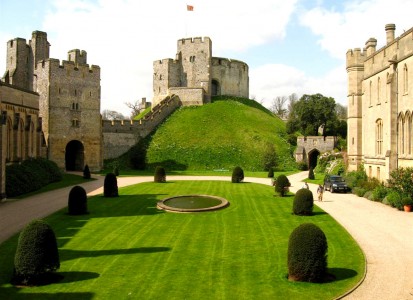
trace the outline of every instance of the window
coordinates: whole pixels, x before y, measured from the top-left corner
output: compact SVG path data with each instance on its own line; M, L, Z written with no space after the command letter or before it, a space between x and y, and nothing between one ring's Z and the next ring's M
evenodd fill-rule
M376 122L376 128L375 132L376 138L376 155L382 155L383 153L383 123L382 119L378 119Z
M390 92L391 82L391 78L388 72L387 74L386 89L386 98L385 100L386 102L390 100Z
M372 104L372 81L370 81L369 84L369 106L373 105Z
M376 178L380 181L380 167L377 167L377 174Z
M398 120L398 126L397 130L398 134L398 153L400 154L404 154L404 142L405 138L404 125L404 118L403 114L400 114Z
M79 125L79 120L77 119L73 119L72 122L72 127L79 127L80 123Z
M380 100L381 88L380 89L381 85L381 81L379 76L378 78L378 82L377 91L377 104L380 104Z
M406 64L405 63L403 70L403 90L404 94L407 94L408 92L408 69Z

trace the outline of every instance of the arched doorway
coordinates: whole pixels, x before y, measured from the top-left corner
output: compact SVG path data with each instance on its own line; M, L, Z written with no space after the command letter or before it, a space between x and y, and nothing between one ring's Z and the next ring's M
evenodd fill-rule
M213 79L211 83L211 96L219 96L220 94L220 86L218 81L214 79Z
M76 140L72 140L67 144L65 154L65 166L67 171L81 171L83 170L84 162L84 147L82 143L80 141Z
M312 149L308 154L308 167L314 169L316 167L317 163L317 159L320 154L320 152L316 149Z

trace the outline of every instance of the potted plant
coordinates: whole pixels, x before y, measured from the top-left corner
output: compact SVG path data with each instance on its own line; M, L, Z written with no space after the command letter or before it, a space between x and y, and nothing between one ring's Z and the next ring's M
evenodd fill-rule
M408 197L404 197L402 200L403 205L405 213L406 212L411 212L413 204L413 200L409 195Z

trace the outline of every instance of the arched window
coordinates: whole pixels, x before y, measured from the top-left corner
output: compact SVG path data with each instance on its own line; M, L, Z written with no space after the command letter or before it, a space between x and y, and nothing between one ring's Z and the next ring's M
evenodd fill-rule
M404 94L407 94L408 92L408 69L406 64L405 63L403 70L403 90Z
M383 153L383 123L382 119L378 119L376 122L376 128L375 132L376 140L376 155L382 155Z
M378 77L378 81L377 92L377 104L380 104L381 100L380 102L381 88L381 81L380 77Z
M404 125L404 117L402 113L399 115L398 122L398 153L402 155L404 155L404 142L405 138Z
M411 133L412 128L411 123L411 117L412 117L409 111L408 111L405 116L404 120L405 125L404 125L406 133L405 136L405 146L406 148L405 153L409 155L411 154L411 147L412 141L411 137L412 131Z
M391 79L389 73L387 73L386 88L386 96L385 100L386 102L390 100L390 89Z

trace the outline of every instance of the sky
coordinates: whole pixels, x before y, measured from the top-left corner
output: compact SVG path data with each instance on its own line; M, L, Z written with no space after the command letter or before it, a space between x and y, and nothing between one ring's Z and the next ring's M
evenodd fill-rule
M269 107L275 97L319 93L333 98L339 103L346 105L347 88L345 60L347 50L364 47L367 40L372 37L378 40L377 50L385 45L385 24L396 23L396 37L413 27L413 1L409 0L324 0L259 0L251 1L229 0L21 0L0 0L0 75L4 74L6 59L6 45L8 40L18 37L30 40L33 30L47 31L51 58L66 60L68 51L72 49L86 50L88 64L99 65L101 69L101 110L114 110L129 117L131 111L124 103L132 103L144 97L150 102L153 96L152 87L153 61L168 58L176 58L177 40L190 37L211 37L213 56L241 60L249 65L250 97ZM187 5L193 6L193 11L187 11Z

